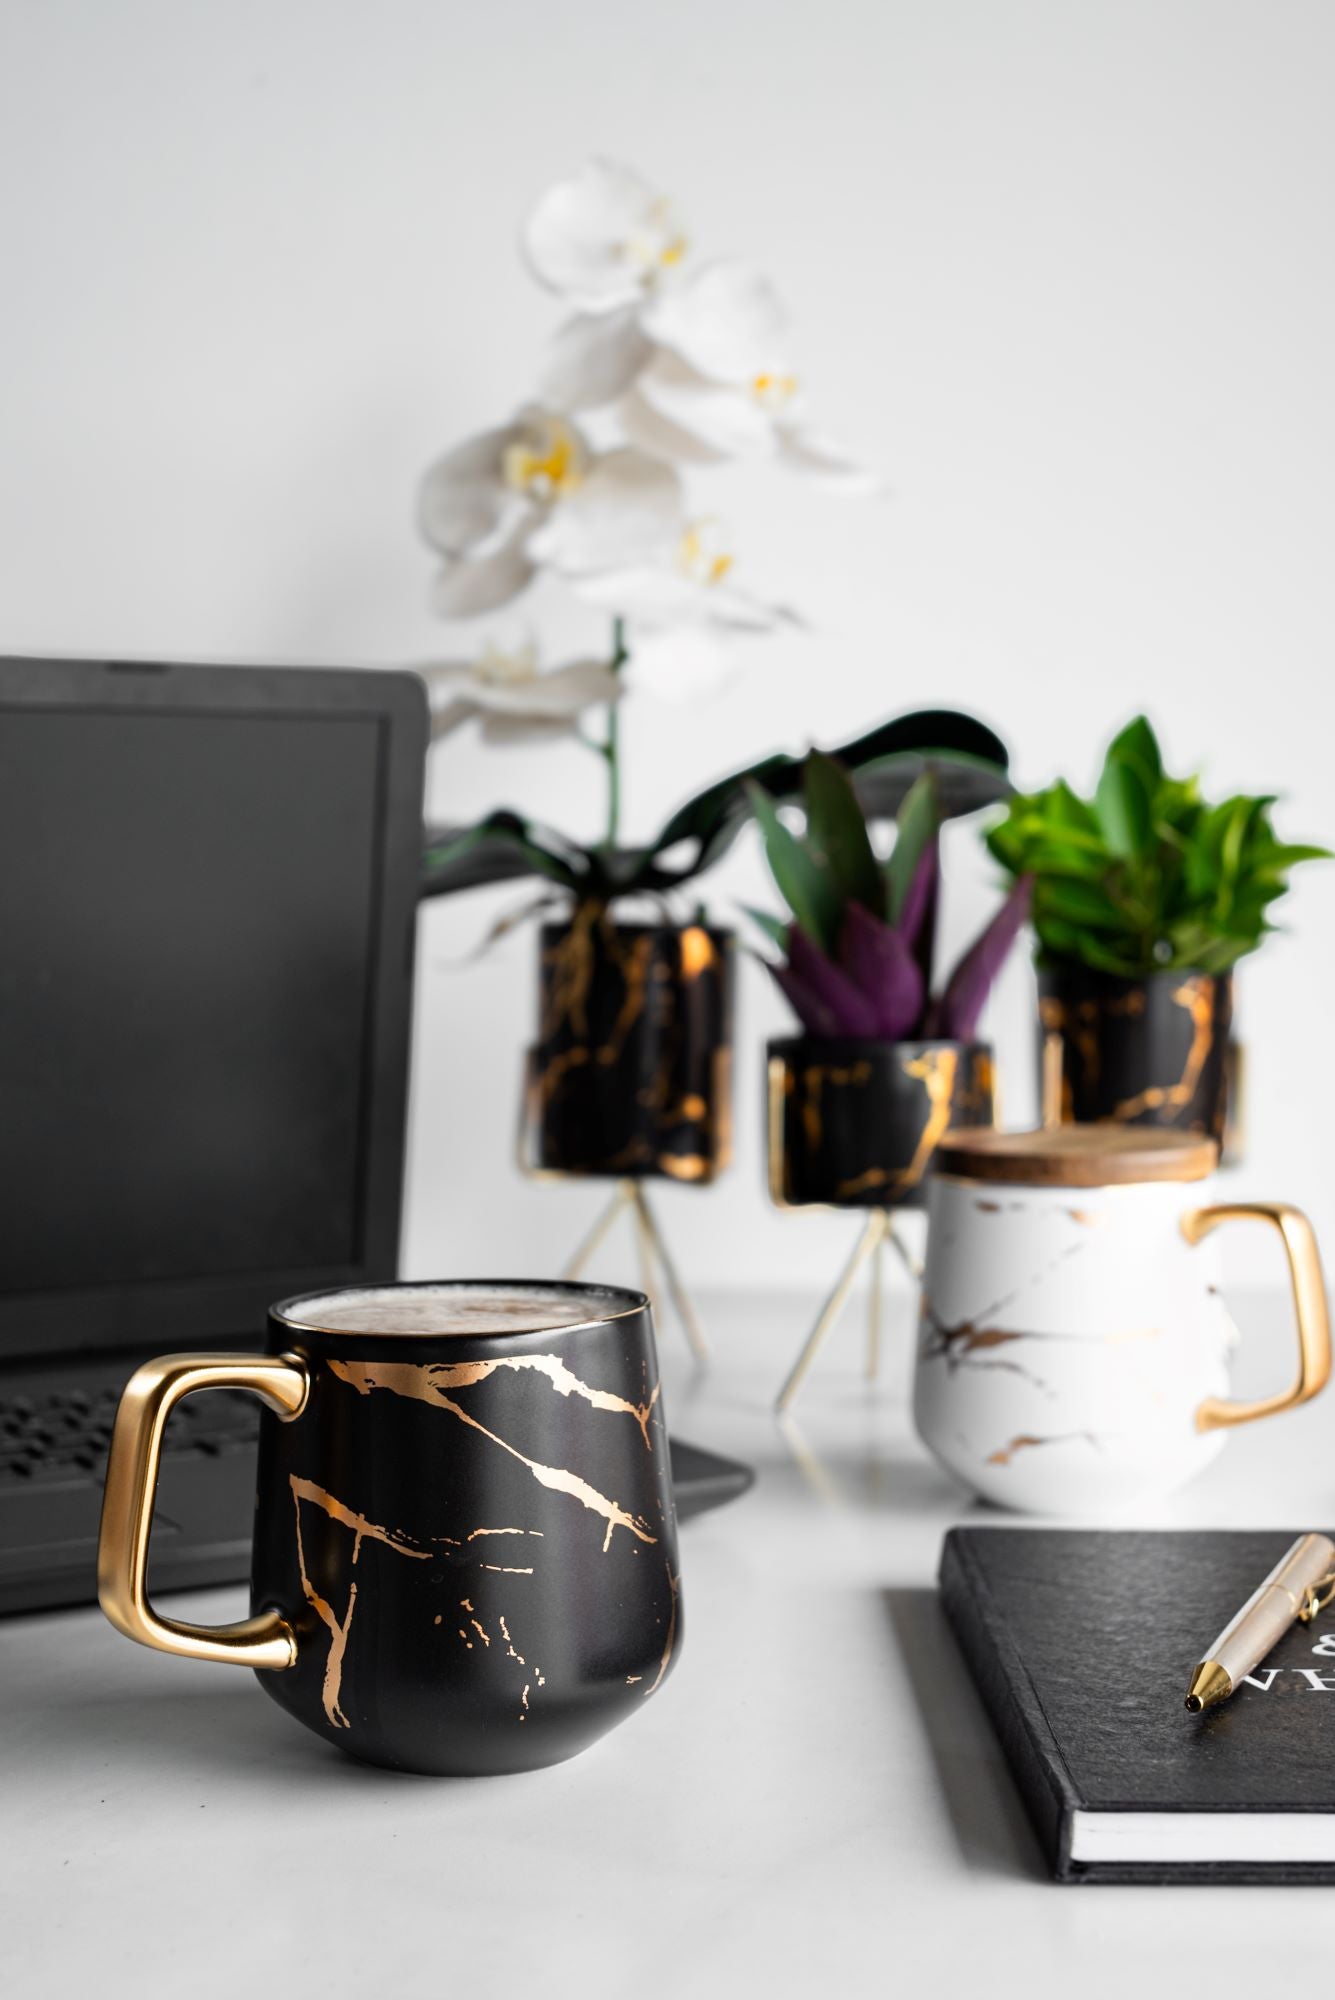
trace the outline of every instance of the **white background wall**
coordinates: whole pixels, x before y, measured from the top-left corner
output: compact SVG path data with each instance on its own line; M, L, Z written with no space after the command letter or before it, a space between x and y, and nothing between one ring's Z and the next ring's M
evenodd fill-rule
M800 363L822 418L887 470L887 502L835 501L775 476L726 475L709 499L733 523L753 580L800 597L814 635L757 644L745 677L705 710L644 705L627 716L631 833L649 830L688 789L769 747L835 740L903 706L955 701L1001 727L1022 781L1090 780L1099 740L1143 703L1179 764L1202 764L1212 787L1282 791L1289 836L1333 839L1330 661L1335 614L1335 288L1331 260L1335 11L1323 0L681 0L657 9L603 0L226 0L2 0L0 41L0 648L391 665L459 650L428 611L430 563L412 524L418 474L445 445L520 401L557 310L519 268L516 223L542 185L598 150L628 159L675 195L700 252L744 251L773 271L800 322ZM532 1022L532 941L515 939L466 972L450 968L495 913L477 899L425 912L407 1258L410 1271L549 1271L592 1210L593 1191L521 1186L509 1165L518 1052ZM1284 911L1293 931L1246 969L1242 1002L1253 1084L1248 1187L1304 1201L1335 1237L1329 1170L1335 871L1310 870ZM818 1282L849 1239L847 1219L775 1217L760 1188L759 1047L784 1014L753 967L742 989L738 1163L711 1194L668 1188L661 1207L691 1271L711 1283ZM459 737L438 754L431 783L438 817L509 801L584 833L598 824L598 773L585 751L499 752ZM1028 970L1016 964L992 1012L1017 1118L1032 1104ZM948 945L980 916L992 873L969 837L952 841ZM753 853L743 852L710 885L716 911L762 888ZM559 651L579 622L541 603L523 614Z

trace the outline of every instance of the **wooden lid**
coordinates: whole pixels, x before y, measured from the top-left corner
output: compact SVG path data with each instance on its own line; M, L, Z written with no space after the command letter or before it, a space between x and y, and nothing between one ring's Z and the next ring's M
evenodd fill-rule
M1206 1136L1153 1128L1094 1123L1061 1125L1034 1131L959 1130L947 1133L933 1158L935 1172L981 1181L1022 1185L1088 1187L1169 1181L1185 1182L1203 1179L1214 1171L1219 1156L1216 1142Z

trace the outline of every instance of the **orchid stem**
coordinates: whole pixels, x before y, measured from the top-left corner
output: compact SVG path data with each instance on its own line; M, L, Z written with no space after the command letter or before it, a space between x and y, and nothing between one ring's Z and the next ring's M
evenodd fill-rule
M600 747L607 767L608 786L605 846L613 848L619 838L621 797L619 702L609 703L606 739ZM629 658L623 618L618 617L613 620L611 671L618 675Z

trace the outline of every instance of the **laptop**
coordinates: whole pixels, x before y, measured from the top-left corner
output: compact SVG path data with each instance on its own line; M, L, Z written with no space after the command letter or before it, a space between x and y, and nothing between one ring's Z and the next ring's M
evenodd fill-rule
M405 673L0 659L0 1613L93 1601L103 1472L119 1391L141 1360L164 1351L261 1347L268 1304L288 1294L393 1279L398 1269L414 939L428 719L422 683ZM248 1574L258 1409L251 1398L220 1392L182 1403L167 1430L149 1567L155 1592L241 1580ZM747 1469L673 1441L679 1512L720 1504L751 1483Z
M0 1610L92 1600L104 1456L120 1387L137 1364L157 1351L261 1346L268 1303L299 1290L393 1277L398 1263L414 933L428 709L420 681L408 673L11 659L0 663ZM151 1558L158 1589L227 1581L247 1574L257 1412L248 1397L227 1395L187 1401L170 1429Z

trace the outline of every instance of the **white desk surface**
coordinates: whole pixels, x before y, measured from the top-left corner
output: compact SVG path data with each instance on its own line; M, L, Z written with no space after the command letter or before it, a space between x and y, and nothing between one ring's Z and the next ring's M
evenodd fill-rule
M528 1776L465 1782L404 1777L357 1766L286 1718L241 1671L158 1656L120 1639L94 1610L0 1624L1 1993L17 1996L280 1996L443 1995L638 2000L889 1994L1145 1996L1223 1983L1239 1993L1322 1979L1329 1905L1321 1890L1063 1888L1049 1884L991 1731L942 1621L933 1587L942 1533L954 1520L1007 1518L974 1509L908 1433L906 1325L886 1340L887 1382L871 1391L860 1380L862 1317L855 1303L797 1404L802 1439L777 1428L769 1402L802 1332L806 1301L705 1302L717 1363L693 1381L671 1325L662 1335L670 1423L684 1437L748 1459L760 1476L746 1500L683 1527L685 1645L679 1670L643 1715L567 1765ZM1329 1526L1335 1514L1335 1392L1304 1410L1237 1434L1206 1476L1157 1516L1157 1524ZM1243 1385L1289 1374L1291 1337L1284 1308L1267 1301ZM174 1599L185 1615L213 1621L236 1613L240 1591Z

